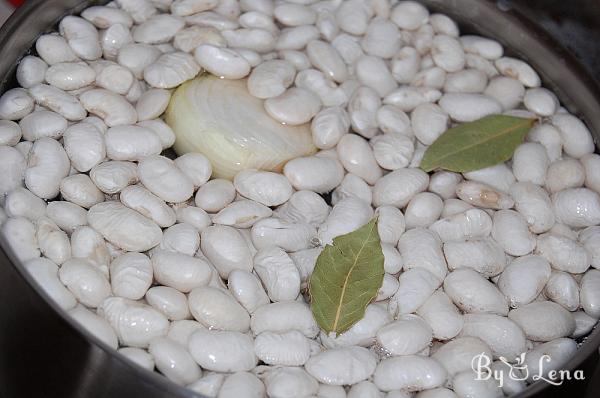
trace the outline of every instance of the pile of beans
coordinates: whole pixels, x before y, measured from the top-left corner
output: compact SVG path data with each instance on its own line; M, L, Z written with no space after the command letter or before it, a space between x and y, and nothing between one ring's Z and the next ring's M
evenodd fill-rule
M62 19L58 32L41 35L35 45L36 54L23 57L16 72L20 87L5 92L0 99L0 223L3 236L47 295L98 338L144 368L156 369L172 381L210 397L274 397L495 397L522 391L527 383L506 378L501 389L493 379L478 382L471 367L474 356L486 352L497 371L507 370L500 357L512 362L523 352L531 375L536 375L542 353L552 356L544 369L560 368L577 350L576 338L587 335L600 317L600 159L586 125L562 108L554 94L541 86L537 73L523 61L505 56L497 41L477 36L460 36L455 22L412 1L378 0L118 0ZM231 181L211 178L211 164L202 154L187 154L173 160L160 154L175 143L173 131L161 119L174 88L204 71L232 80L247 77L248 92L264 101L265 110L276 120L290 124L310 123L317 155L290 160L283 173L243 170ZM386 273L382 289L361 320L338 338L320 331L311 314L305 286L323 246L368 222L377 213ZM499 113L538 118L538 122L508 163L464 174L442 171L429 174L417 168L425 149L451 125Z

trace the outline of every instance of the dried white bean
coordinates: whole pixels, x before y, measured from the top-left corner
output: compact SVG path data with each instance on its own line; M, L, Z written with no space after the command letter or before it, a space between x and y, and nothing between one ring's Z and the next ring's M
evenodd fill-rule
M133 347L143 348L147 347L152 340L157 337L165 336L168 330L169 322L161 313L149 306L139 302L117 297L108 297L98 309L98 315L103 316L111 325L117 334L121 344Z
M105 239L117 246L130 251L146 251L159 244L162 237L162 232L157 224L133 210L132 210L117 202L104 202L96 205L91 208L87 215L87 219L91 227L95 229L103 235Z
M600 196L595 192L586 188L576 188L572 189L567 189L556 193L552 196L552 200L557 221L572 227L585 227L600 224Z
M530 253L534 248L536 244L536 240L528 229L527 222L523 216L515 211L511 210L500 210L495 213L493 217L493 225L491 233L492 236L509 255L520 256Z
M63 230L68 233L73 232L77 227L88 224L86 217L87 213L84 209L70 202L62 201L53 201L47 204L46 215L53 221Z
M464 322L463 316L455 305L451 301L443 291L439 290L434 292L417 310L417 314L422 317L431 328L433 337L439 340L448 340L454 338L462 329Z
M61 145L54 139L44 137L37 140L34 144L30 152L27 170L25 172L25 183L28 189L38 196L44 199L49 199L53 198L59 193L60 183L62 179L68 175L70 164L68 156Z
M111 295L111 287L109 281L103 273L89 261L82 259L71 259L62 264L59 273L59 277L62 283L70 290L80 303L88 307L95 308L100 306L106 298Z
M470 313L492 313L505 316L508 312L508 305L507 300L497 287L486 279L479 273L470 269L459 269L449 273L444 282L444 290L456 305L464 311Z
M77 301L75 297L60 281L58 277L58 266L51 261L45 258L35 258L25 262L24 267L29 273L30 275L50 298L64 310L69 310L73 308L77 305Z
M522 328L528 339L535 341L550 341L562 337L571 335L575 329L575 323L572 314L561 306L553 302L546 301L534 302L513 310L507 316Z
M190 353L194 359L202 368L215 371L224 372L249 371L257 365L257 359L254 353L253 341L250 337L239 332L229 331L220 331L199 329L190 336L189 343L189 349Z
M501 74L518 79L525 87L539 87L541 83L539 76L528 64L523 61L509 57L503 57L495 60L495 66Z
M587 314L596 319L600 318L600 296L599 292L600 280L600 271L596 270L590 270L583 277L580 284L581 288L580 293L581 305L583 309Z
M377 387L384 391L398 390L399 389L410 391L419 391L434 388L443 385L447 377L447 372L439 362L434 359L418 355L408 355L406 356L394 357L382 360L377 367L374 376L374 381Z

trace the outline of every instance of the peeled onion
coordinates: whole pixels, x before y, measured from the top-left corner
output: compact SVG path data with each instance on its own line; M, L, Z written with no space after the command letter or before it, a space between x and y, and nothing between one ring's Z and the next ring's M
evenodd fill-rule
M226 178L231 179L240 171L246 169L258 169L281 172L286 162L297 157L310 155L316 151L311 136L310 125L290 126L282 124L271 118L264 109L263 100L256 98L248 93L246 79L234 80L221 79L211 75L205 74L180 86L174 93L166 113L166 121L174 131L176 138L174 149L179 156L189 152L198 152L204 154L212 163L214 178Z

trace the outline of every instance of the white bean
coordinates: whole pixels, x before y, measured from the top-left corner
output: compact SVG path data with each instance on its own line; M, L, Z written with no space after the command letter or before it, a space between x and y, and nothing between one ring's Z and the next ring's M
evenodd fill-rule
M225 330L241 332L247 331L250 326L250 317L246 310L226 291L211 287L200 287L191 291L189 295L189 304L190 310L195 319L210 329Z
M317 148L322 149L330 149L335 147L344 134L348 133L350 126L350 119L348 114L344 108L340 107L331 107L327 108L323 108L319 113L315 115L311 123L311 129L314 143Z
M314 338L319 332L319 328L316 323L309 307L305 303L296 301L288 301L286 302L278 302L264 305L258 308L252 313L251 320L251 329L254 335L258 335L266 331L280 333L292 330L298 330L307 337Z
M553 204L557 222L565 224L571 227L585 227L600 224L600 196L595 192L586 188L575 188L573 189L568 189L555 193L552 197Z
M573 312L573 316L575 320L576 325L576 329L570 337L575 338L581 337L587 335L593 328L597 324L597 319L590 316L583 311L582 310Z
M251 252L243 237L237 229L228 226L216 225L207 228L202 231L201 238L201 245L202 251L216 268L222 278L227 278L230 272L234 270L240 270L251 271L253 267Z
M25 172L25 183L28 189L41 198L48 199L54 198L59 192L61 180L68 175L70 164L68 156L61 145L56 140L45 137L37 140L34 144L31 150L27 169Z
M43 217L37 220L37 225L36 238L42 255L48 258L57 264L60 265L71 258L71 247L69 239L66 233L59 228L53 221L46 217Z
M439 101L439 105L447 112L452 119L461 122L468 122L476 120L488 115L493 114L500 113L502 109L500 103L493 98L489 96L481 94L459 93L445 93Z
M204 259L191 256L181 253L164 250L158 250L152 254L151 260L156 281L166 286L171 287L186 293L198 287L205 286L209 283L212 273L210 266Z
M377 331L377 341L382 347L392 355L412 355L417 353L427 347L431 343L432 337L432 329L424 320L417 316L413 315L405 315L398 320L383 327Z
M509 305L513 308L518 308L533 301L539 295L549 279L551 274L550 264L543 257L537 256L524 256L513 260L500 275L497 285L501 292L506 296L509 301Z
M111 295L111 287L109 281L103 273L89 261L82 259L71 259L62 264L59 273L59 277L62 283L70 290L80 303L88 307L96 308L100 306L106 298Z
M51 219L63 230L68 233L72 232L78 227L87 224L86 216L87 212L82 208L70 202L62 201L53 201L47 204L46 215Z
M399 288L396 294L390 300L389 305L389 309L392 314L405 314L413 312L423 304L428 298L441 284L441 279L426 269L426 268L417 267L408 269L399 276Z
M493 378L478 378L476 373L471 370L467 370L456 375L453 381L454 391L458 397L463 398L474 396L485 398L499 398L504 396L501 388L499 388L497 381Z
M398 248L404 260L404 269L409 270L413 268L423 268L429 271L435 275L441 280L444 278L447 272L447 267L442 250L442 243L437 234L427 229L419 228L415 228L404 233L401 237L398 244Z
M459 269L449 273L444 282L444 290L456 305L464 311L470 313L492 313L505 316L508 312L508 305L507 300L497 287L476 271L469 269Z
M572 314L561 306L555 303L548 301L534 302L513 310L507 316L522 328L528 339L535 341L550 341L562 337L571 335L575 329L575 323Z
M282 333L263 332L256 337L254 344L256 354L259 359L269 365L298 366L302 366L310 358L310 349L309 340L300 332L293 330L288 332Z
M60 184L60 192L63 198L80 206L85 208L89 208L98 203L103 202L105 198L103 193L101 192L87 175L83 174L74 174L63 179Z
M345 33L339 33L332 41L332 45L348 65L353 64L357 59L361 57L364 53L359 42L358 38Z
M29 88L44 82L46 73L48 66L43 60L35 56L29 55L23 58L19 63L16 73L16 78L22 88ZM39 40L45 36L41 36Z
M431 53L435 64L441 68L448 72L456 72L464 68L465 64L465 58L464 51L459 41L453 37L444 35L436 35L433 39Z
M370 377L375 370L376 364L376 359L374 355L365 348L354 346L349 347L339 348L324 351L310 358L307 362L305 366L306 371L314 377L321 383L335 385L344 385L357 383Z
M352 197L361 200L367 204L372 202L372 188L361 178L353 174L349 173L344 176L344 177L340 185L332 192L331 202L334 206L344 199Z
M320 40L314 40L309 42L306 48L306 51L310 61L315 67L320 70L330 79L340 83L344 81L348 78L348 73L346 65L343 59L336 49L328 43Z
M396 55L402 44L402 41L398 27L392 22L384 18L379 17L373 19L369 25L364 37L362 39L361 44L363 49L367 54L387 59L389 59Z
M502 246L506 253L516 256L521 256L530 253L535 247L536 243L535 239L529 230L525 218L520 214L512 210L498 210L493 217L493 224L491 234L494 239Z
M17 187L6 195L3 207L8 217L25 217L31 221L35 221L46 214L46 204L43 200L24 188L20 187Z
M34 98L31 97L25 89L20 88L17 88L6 91L0 98L0 119L18 120L30 114L34 109L34 100L35 96L31 93Z
M60 114L70 121L76 121L84 119L87 116L86 111L78 99L71 95L55 87L43 84L39 84L30 88L29 92L36 102L37 103L48 108L53 111Z
M501 74L518 79L525 87L539 87L541 83L539 76L528 64L523 61L509 57L503 57L495 60L495 66Z
M162 55L155 61L144 69L143 73L144 79L151 87L160 88L168 89L176 87L188 80L193 79L200 71L200 67L192 55L182 52L173 52Z
M162 156L155 155L143 158L139 163L139 178L146 188L159 197L167 202L180 203L185 201L192 197L194 188L192 181L180 170L172 160Z
M321 108L321 102L318 96L311 92L305 89L297 87L292 87L282 94L273 98L268 98L265 102L265 109L269 115L276 120L289 125L300 125L308 122L318 113Z
M80 98L83 105L89 112L102 118L109 127L132 124L137 121L137 114L135 108L123 97L115 93L105 89L93 89L82 94Z
M168 330L169 322L161 313L149 306L139 302L117 297L108 297L98 309L98 315L103 316L111 325L117 334L121 344L133 347L144 348L156 337L165 336Z
M401 110L407 112L414 110L419 105L423 103L434 102L438 101L442 97L442 93L436 89L428 87L415 87L406 85L400 87L392 92L384 98L383 103L387 105L395 105ZM469 95L467 94L461 94L451 93L447 95ZM450 113L448 109L444 109Z
M135 163L122 161L107 161L99 164L93 167L90 172L90 176L92 180L100 190L108 194L113 194L118 192L127 186L135 183L138 181L137 170L137 166Z
M363 86L355 91L350 99L348 106L348 111L353 130L358 133L367 138L373 138L377 133L378 124L376 118L377 112L381 105L380 97L375 90L369 87Z
M341 29L346 32L355 35L363 35L366 31L368 27L368 23L371 15L368 6L360 1L355 0L351 0L342 3L338 8L336 14L336 18L340 28Z
M95 60L101 57L102 53L99 42L98 31L92 24L83 18L72 16L68 16L63 18L59 24L59 30L62 36L64 36L74 53L78 56L86 60Z
M202 368L215 371L224 372L249 371L257 365L257 359L254 353L253 341L250 337L239 332L229 331L222 331L199 329L190 336L189 343L189 349L190 353L194 359Z
M462 330L464 322L463 316L455 305L451 301L443 291L439 290L434 292L417 310L417 314L422 317L432 330L432 336L439 340L448 340L454 338Z
M579 233L579 241L585 248L588 252L590 256L591 262L591 266L595 268L600 268L600 227L596 226L586 228Z
M465 211L439 220L431 224L429 228L437 234L443 242L458 241L462 241L471 239L486 238L492 230L492 220L488 214L483 210L479 209L469 209Z
M600 282L600 271L596 270L589 270L584 276L581 281L580 299L582 308L587 314L596 319L600 318L600 288L599 290Z
M158 137L152 130L143 127L131 125L124 125L110 128L105 135L106 151L108 159L124 161L127 160L132 161L156 155L161 152L162 146ZM150 167L144 167L144 174L149 174ZM140 177L141 175L141 164L140 166Z
M455 241L449 241L444 244L444 254L450 270L462 268L470 268L488 277L492 277L501 273L505 268L507 264L507 259L503 250L497 243L490 239L481 239L479 240Z
M176 220L175 212L161 199L153 194L141 185L133 185L126 187L121 191L120 198L121 202L126 206L139 212L157 223L160 227L165 228L174 224Z
M543 290L545 296L549 299L561 305L566 309L570 311L576 311L579 307L580 303L579 294L579 288L578 284L570 274L558 271L553 271L551 276Z
M562 236L550 233L539 236L537 245L536 252L546 258L552 265L555 269L575 274L583 273L589 268L591 261L591 257L585 247L577 242L565 236Z
M91 207L87 215L87 218L90 225L104 236L105 239L117 246L130 251L146 251L159 244L162 237L162 232L157 224L133 210L132 210L117 202L104 202Z
M402 29L409 30L413 30L417 29L428 21L429 17L429 12L425 7L418 3L413 1L401 1L393 9L389 18Z
M374 376L374 381L377 387L384 391L388 391L400 389L410 391L419 391L434 388L443 385L447 377L447 372L439 362L434 359L418 355L408 355L406 356L394 357L382 360L377 367Z
M110 271L112 290L114 295L134 300L137 300L143 297L152 283L153 277L153 271L151 263L147 256L139 253L131 252L117 257L110 263Z
M538 185L543 185L546 180L546 172L550 163L545 149L541 144L535 143L524 143L517 148L513 156L513 161L512 170L518 182L531 182Z
M369 55L364 55L357 60L354 66L355 68L355 73L358 79L362 84L375 90L380 97L384 97L392 92L397 87L396 82L386 64L381 58Z
M547 378L550 371L558 371L563 368L570 357L571 359L577 350L577 344L574 340L567 338L559 338L552 341L539 345L528 352L524 362L524 365L529 372L529 376L527 380L531 382L534 375L540 375ZM548 357L543 358L544 354Z
M112 328L105 319L99 316L80 305L68 311L69 315L84 328L90 333L114 349L118 349L118 337Z
M313 246L316 233L315 227L309 224L302 222L291 222L272 217L257 222L252 228L251 233L252 242L257 249L265 248L271 246L277 246L289 252L305 249Z
M321 196L311 191L296 191L287 202L278 208L275 214L280 219L293 223L303 223L317 226L323 222L327 217L331 209Z
M518 325L506 317L490 314L465 314L464 317L465 322L460 334L462 336L468 336L477 337L490 346L493 356L498 356L506 358L517 358L521 353L526 352L526 344L525 335Z
M28 271L30 275L47 295L60 307L65 310L69 310L73 308L77 305L77 300L73 294L61 283L58 277L58 266L51 261L45 258L33 258L24 263L24 268ZM13 243L9 239L9 243Z
M45 78L48 83L62 90L75 90L89 85L94 82L96 75L95 71L86 64L84 63L58 63L49 67L46 72Z
M322 193L328 192L332 190L340 184L344 176L344 170L341 163L336 159L323 156L311 156L297 158L290 161L285 165L283 172L294 188L298 190L307 190Z
M430 192L423 192L414 196L407 205L405 212L406 226L407 228L426 227L430 225L440 217L443 206L443 202L441 198L435 194Z
M414 152L413 138L398 134L385 134L374 137L371 141L373 148L373 154L377 162L383 169L394 170L407 167L409 164Z
M483 355L491 360L492 354L490 347L477 337L465 336L461 336L445 343L436 350L432 357L441 363L448 372L449 375L453 377L461 372L468 370L472 372L472 360L478 355Z
M376 181L373 193L373 201L376 206L391 205L401 208L407 205L411 198L415 195L423 191L427 188L429 181L429 177L426 173L419 169L413 168L397 169Z
M487 74L477 69L473 68L471 69L465 69L461 71L451 73L447 75L444 85L444 91L451 92L480 93L484 91L488 82Z
M116 3L125 11L131 15L134 21L139 24L143 22L155 14L157 10L153 4L153 3L146 0L116 0Z
M515 202L515 207L520 214L525 218L532 232L537 233L547 232L555 223L555 217L549 195L544 189L530 182L513 184L510 190L510 194Z

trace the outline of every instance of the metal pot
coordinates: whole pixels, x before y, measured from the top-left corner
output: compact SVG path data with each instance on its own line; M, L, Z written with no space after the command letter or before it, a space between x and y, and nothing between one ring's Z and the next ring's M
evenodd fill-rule
M146 398L195 397L199 395L175 384L158 374L141 369L116 353L73 321L38 288L11 251L3 239L0 246L0 398L59 397L142 397ZM531 22L516 12L502 8L502 3L489 0L423 0L425 4L433 10L444 12L460 23L464 32L475 32L497 39L516 55L528 61L540 73L546 86L554 90L568 109L581 116L594 133L596 140L600 140L600 88L592 77L566 52ZM76 14L88 6L108 2L99 0L30 0L12 16L0 31L0 93L16 85L14 71L19 59L30 50L39 34L53 29L61 18L68 14ZM585 340L574 357L565 365L564 369L584 369L587 381L568 382L559 390L542 381L531 385L517 397L547 396L564 396L568 391L569 395L580 396L586 383L592 378L593 368L598 362L598 348L600 344L600 328L596 328Z

